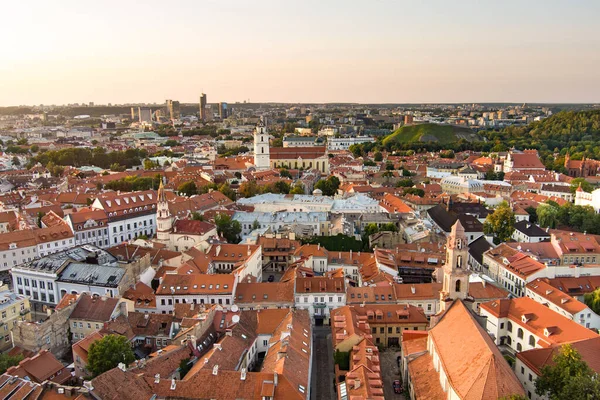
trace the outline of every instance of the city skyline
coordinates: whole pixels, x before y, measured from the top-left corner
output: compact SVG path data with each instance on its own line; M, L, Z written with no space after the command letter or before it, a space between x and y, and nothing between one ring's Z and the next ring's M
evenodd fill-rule
M579 2L577 8L555 1L505 2L500 5L480 4L471 1L449 4L438 2L424 4L379 2L367 9L357 2L263 2L251 4L235 1L225 3L181 1L165 9L164 3L153 2L142 8L132 3L108 2L92 5L69 1L58 6L40 2L10 5L7 14L11 16L0 29L4 37L13 38L5 43L4 61L0 65L0 106L13 106L22 104L117 103L163 102L173 98L183 103L197 103L200 93L207 93L209 103L227 102L336 103L567 103L592 103L600 101L600 72L594 67L600 60L600 29L593 20L600 10L600 4L590 1Z

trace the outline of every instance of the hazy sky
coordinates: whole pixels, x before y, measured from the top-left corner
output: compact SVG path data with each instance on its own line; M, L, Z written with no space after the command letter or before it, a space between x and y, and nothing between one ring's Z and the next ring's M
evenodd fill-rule
M84 103L162 102L168 98L197 103L200 92L208 93L208 101L363 102L600 102L600 0L555 1L551 0L483 1L414 0L410 1L246 0L135 1L47 0L12 1L3 4L0 28L0 105Z

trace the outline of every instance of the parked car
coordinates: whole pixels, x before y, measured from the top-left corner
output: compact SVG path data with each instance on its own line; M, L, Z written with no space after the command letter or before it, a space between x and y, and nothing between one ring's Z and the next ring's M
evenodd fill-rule
M402 393L403 392L403 388L401 385L400 380L397 380L393 381L393 388L395 393L398 394Z

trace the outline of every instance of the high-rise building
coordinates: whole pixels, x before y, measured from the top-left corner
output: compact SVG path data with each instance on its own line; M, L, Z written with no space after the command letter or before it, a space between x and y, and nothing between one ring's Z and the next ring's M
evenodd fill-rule
M202 93L200 97L199 106L200 116L200 120L204 122L206 122L206 113L207 97L205 93Z
M180 105L179 101L170 100L166 100L166 105L170 119L172 120L176 120L180 119L181 114L180 109Z
M149 108L144 108L140 107L138 108L139 122L142 123L147 122L151 122L152 120L152 110Z
M138 115L138 114L135 113L139 110L139 108L131 107L131 120L134 121Z
M220 103L219 104L219 115L222 121L228 117L228 106L226 102L222 102Z

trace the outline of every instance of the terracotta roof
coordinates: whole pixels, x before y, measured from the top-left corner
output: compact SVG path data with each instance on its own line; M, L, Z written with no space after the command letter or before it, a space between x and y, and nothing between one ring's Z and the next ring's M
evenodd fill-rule
M92 343L103 338L104 334L98 331L95 331L88 335L83 339L80 340L72 345L72 349L74 353L76 352L80 357L83 361L83 362L87 364L88 356L88 352L90 347Z
M20 361L18 365L9 368L6 372L9 375L21 377L23 378L28 377L33 381L39 383L49 380L58 383L63 383L70 379L70 374L66 368L47 350L43 350L34 356Z
M462 399L496 399L513 394L519 394L524 395L524 390L514 373L491 338L474 318L472 314L460 300L455 300L429 334L450 384ZM465 363L465 359L470 361Z
M538 278L526 285L526 289L532 292L558 307L566 311L571 314L576 314L588 308L588 306L569 295L557 289L549 284L547 280Z
M520 298L496 300L481 304L480 308L488 312L498 318L507 318L518 325L532 332L540 338L537 344L542 347L548 347L554 344L568 343L589 338L597 337L598 335L592 331L567 318L543 305L527 297ZM550 333L547 337L544 331L551 327ZM523 322L523 317L527 315L527 322Z
M509 292L502 288L490 283L474 282L469 282L469 296L476 300L484 300L495 299L508 298Z
M200 235L204 235L214 229L216 234L216 226L207 222L196 220L188 220L176 220L176 221L173 227L173 233L181 234Z
M440 400L445 400L448 396L441 387L438 373L434 367L433 359L429 353L426 353L409 362L408 364L408 368L412 383L415 397L417 399Z
M187 294L229 294L233 293L235 280L235 276L230 274L195 274L191 275L185 274L167 274L156 291L156 295Z
M296 280L296 284L295 289L296 293L339 293L341 294L346 292L345 286L345 278L309 277L298 277Z
M122 297L133 301L136 309L143 308L156 308L156 300L154 292L152 288L140 281L133 286L128 289L124 292Z
M392 194L386 193L383 198L379 203L381 207L382 207L390 213L409 213L413 212L413 209L404 203L401 199L396 196Z
M517 357L535 373L540 377L542 368L545 366L554 364L553 359L559 353L562 346L552 346L554 347L531 349L523 352L517 353ZM593 370L597 373L600 373L600 337L588 339L570 343L570 346L576 350L581 356L583 361Z
M326 147L312 146L314 147L271 147L270 152L270 160L285 159L297 159L301 158L305 160L315 159L326 156L327 151Z
M288 282L258 283L238 283L236 290L236 303L293 303L294 301L294 284L293 280Z
M119 300L118 298L108 297L92 296L86 293L82 293L80 296L78 301L69 318L74 319L87 321L104 322L109 321L113 312L114 312Z

